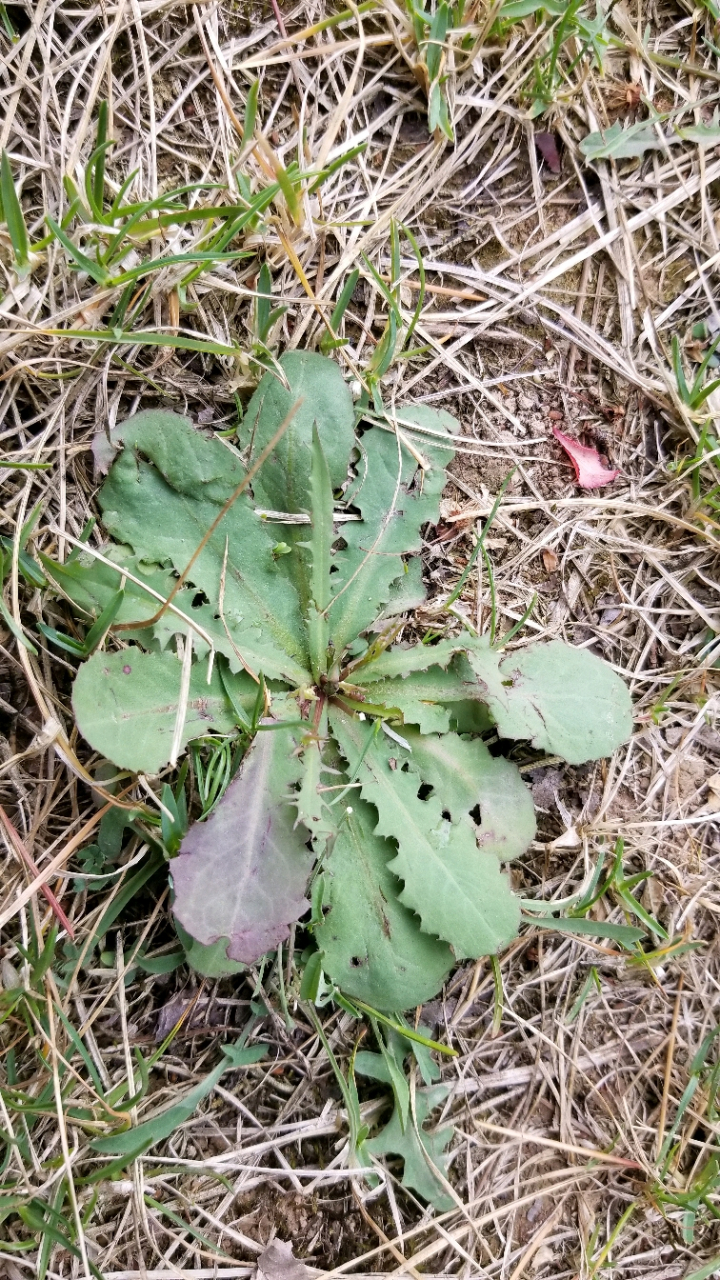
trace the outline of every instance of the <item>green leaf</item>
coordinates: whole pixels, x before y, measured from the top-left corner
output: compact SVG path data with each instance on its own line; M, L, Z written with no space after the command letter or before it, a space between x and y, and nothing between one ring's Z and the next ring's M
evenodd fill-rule
M410 767L427 784L431 785L454 824L460 822L479 807L480 817L477 833L478 846L485 852L492 852L503 861L521 857L535 836L536 828L534 807L531 793L525 785L516 765L500 757L494 757L479 738L463 739L452 733L425 735L410 727L403 732L411 748Z
M264 1046L243 1047L227 1046L226 1056L210 1073L185 1095L182 1100L150 1119L122 1132L90 1141L92 1148L102 1154L125 1157L129 1161L134 1159L152 1146L167 1138L193 1115L198 1106L213 1090L223 1074L230 1070L256 1063L267 1053Z
M115 620L122 604L124 592L119 589L111 598L106 606L102 611L93 626L89 629L85 638L84 649L86 655L91 654L98 646Z
M579 147L587 160L641 158L650 150L663 150L663 145L652 121L641 121L624 129L622 124L619 120L604 131L591 133L581 140Z
M323 765L322 750L323 744L320 739L312 739L306 743L301 759L302 771L302 779L296 802L299 819L313 835L316 853L320 854L328 839L336 834L337 824L334 815L340 816L337 812L330 809L319 790L322 784Z
M586 650L577 649L558 641L533 645L502 657L482 640L468 639L468 657L480 683L482 696L498 726L501 737L528 739L538 748L560 756L573 765L609 755L629 738L632 728L632 703L626 686L610 666Z
M567 5L567 0L508 0L501 8L498 16L501 21L517 22L528 16L548 14L554 16L563 16Z
M78 268L86 273L93 280L101 286L105 285L110 279L109 273L103 265L91 259L76 247L64 231L48 214L45 220L56 239L61 243Z
M267 339L270 323L272 296L272 278L268 264L264 262L261 267L258 279L258 291L256 297L256 330L259 341L265 343Z
M37 621L37 627L41 634L48 640L62 650L71 654L76 657L86 657L84 644L70 636L65 635L59 632L55 629L39 621Z
M116 653L97 653L81 666L73 687L73 706L79 729L91 746L120 767L153 775L158 773L170 758L176 723L181 685L182 665L172 653L144 653L135 646ZM206 663L197 663L191 667L190 683L181 741L182 745L211 731L231 732L235 719L220 678L215 670L208 685ZM239 675L234 678L243 686L248 707L253 706L255 687L249 677Z
M521 737L576 763L608 753L631 731L630 697L611 669L590 654L554 642L508 653L469 632L434 643L388 649L396 630L386 620L422 602L420 530L437 519L456 422L421 405L386 418L376 378L371 389L378 421L355 432L351 397L337 367L321 357L291 351L263 380L240 427L244 454L171 412L142 412L94 443L97 462L113 464L100 496L105 530L116 539L100 552L86 545L61 566L41 558L56 589L83 614L86 644L101 643L109 628L127 644L122 652L98 653L79 671L73 693L78 723L91 745L121 766L156 774L186 741L219 731L223 740L193 752L203 821L185 834L184 781L163 790L163 836L177 895L175 906L187 961L209 976L237 972L280 943L307 906L305 893L314 858L322 859L308 927L320 945L304 994L317 997L322 971L375 1022L437 991L454 957L492 955L518 932L519 908L499 861L520 856L535 832L532 808L516 767L488 751L478 736L495 721L500 737ZM310 527L289 523L282 535L256 513L255 502L289 513L310 512ZM257 458L287 418L288 430L247 490L247 458ZM336 534L332 516L341 492L352 519ZM400 238L392 225L392 293L400 276ZM160 845L142 873L142 883L164 863ZM114 911L140 886L133 878L114 900ZM623 902L637 915L632 879ZM256 735L233 782L239 751ZM425 460L411 442L414 434L430 449ZM424 40L432 18L421 19Z
M399 883L387 866L395 851L391 842L374 833L378 821L372 808L351 794L353 811L345 816L331 850L324 861L325 887L324 906L328 914L315 930L316 942L324 953L323 969L342 991L388 1013L426 1002L439 991L454 959L449 948L421 931L416 916L398 901Z
M103 220L104 208L105 158L108 147L114 145L113 140L107 140L108 112L108 101L102 100L98 108L98 119L96 139L96 145L87 166L86 193L95 217L99 220Z
M257 109L260 83L258 79L255 79L249 89L246 104L243 125L243 144L247 145L249 141L254 135L257 115Z
M402 748L381 735L367 748L358 772L363 798L375 805L379 816L376 832L398 841L398 852L389 869L405 883L398 900L419 914L423 930L449 942L457 958L494 954L516 935L520 916L519 904L511 893L509 881L501 872L497 858L478 849L473 824L467 816L453 823L443 817L444 803L435 794L420 800L418 781ZM352 767L365 745L361 731L364 726L336 709L331 714L331 725L344 756Z
M362 521L343 524L342 535L347 546L334 557L333 600L329 610L330 638L338 653L361 632L377 620L383 606L390 599L392 583L404 573L403 555L416 555L421 547L420 529L424 524L437 522L439 503L445 483L445 467L454 454L450 447L433 450L430 470L422 471L413 456L393 433L374 427L365 433L360 440L361 457L357 465L358 478L352 493L352 504L360 510ZM458 424L447 413L434 411L425 406L413 406L403 410L403 421L417 423L443 433L458 431Z
M368 1152L378 1157L390 1155L400 1156L404 1160L403 1185L417 1192L440 1212L445 1212L455 1207L455 1201L448 1194L443 1183L433 1169L439 1170L442 1177L446 1179L449 1160L445 1150L453 1135L453 1127L447 1127L433 1134L427 1133L423 1127L432 1110L448 1096L448 1086L438 1085L426 1090L417 1090L415 1096L415 1114L417 1129L411 1118L404 1131L401 1116L396 1105L390 1121L376 1137L368 1140L365 1145Z
M162 411L149 411L133 417L112 434L127 446L114 464L100 495L105 527L121 542L130 545L139 560L160 565L168 562L181 574L217 516L246 473L237 456L218 439L207 439L186 420ZM224 567L224 611L227 633L220 620L214 624L215 642L236 670L243 659L254 671L300 683L308 679L304 624L297 591L273 558L272 534L256 516L247 493L242 493L225 515L192 567L188 581L201 589L210 603L211 616L218 614ZM164 614L164 626L178 629L170 614Z
M388 1084L392 1089L401 1126L404 1133L407 1126L410 1104L410 1087L404 1072L402 1053L399 1049L400 1042L398 1036L387 1046L378 1028L377 1035L381 1050L380 1054L359 1051L355 1056L353 1068L360 1073Z
M677 130L679 136L684 140L694 142L702 148L709 147L714 147L720 144L720 120L717 106L713 114L712 121L707 125L702 119L699 123Z
M230 672L238 670L237 648L229 638L215 609L208 603L197 604L197 590L193 587L181 589L160 619L149 627L142 626L144 622L155 615L163 602L170 594L177 580L173 572L143 561L128 548L111 545L103 549L103 554L113 565L103 563L89 553L79 552L76 558L61 565L40 554L49 577L77 608L97 619L110 604L126 571L139 580L139 584L126 577L123 598L115 618L115 625L137 623L137 627L124 632L124 637L153 649L165 649L178 634L185 637L192 632L194 653L197 658L206 658L210 648L196 627L206 634L219 654L226 655Z
M424 51L426 67L431 81L436 79L439 74L444 52L443 46L450 23L450 10L446 0L441 0L437 7L431 23L427 45Z
M0 593L0 615L11 632L18 642L21 645L32 654L37 655L37 649L25 634L23 629L15 620L12 614L8 608L2 595Z
M205 945L192 938L176 919L175 928L184 950L186 962L197 972L206 977L215 978L235 975L246 971L246 966L238 962L228 959L227 952L228 938L222 938L213 944Z
M405 676L370 682L375 670L372 664L368 667L366 676L359 681L369 702L402 709L405 724L417 724L422 734L446 732L450 728L451 703L464 700L478 694L477 681L468 663L458 664L457 657L447 669L432 666L426 671L415 671Z
M327 465L332 489L338 489L345 480L349 457L354 441L354 413L351 394L337 366L330 360L312 352L290 351L281 357L279 365L288 383L287 389L274 373L266 373L251 400L238 431L240 448L249 450L247 461L249 466L268 443L298 398L304 399L287 431L253 483L257 505L291 513L309 511L313 427L316 427Z
M406 676L413 672L425 671L434 666L447 667L453 657L466 648L466 636L441 640L433 644L417 644L404 648L398 647L383 650L379 655L353 673L350 678L353 682L365 685L383 679Z
M2 207L3 219L6 223L17 267L24 271L29 265L29 243L23 211L14 184L8 153L3 149L0 159L0 196Z
M710 1277L715 1276L720 1269L720 1255L719 1255L691 1273L687 1273L685 1280L710 1280Z
M304 895L314 856L307 848L307 831L298 826L290 788L297 784L301 772L295 737L289 728L273 732L260 732L252 743L234 780L207 821L193 825L182 843L179 856L171 862L175 895L174 914L189 935L207 947L227 938L226 957L249 965L288 936L290 924L306 911L308 904Z
M577 917L563 917L551 919L547 917L540 919L524 915L525 921L540 929L570 934L606 937L630 946L646 936L646 931L632 926L618 925L605 921L598 921Z

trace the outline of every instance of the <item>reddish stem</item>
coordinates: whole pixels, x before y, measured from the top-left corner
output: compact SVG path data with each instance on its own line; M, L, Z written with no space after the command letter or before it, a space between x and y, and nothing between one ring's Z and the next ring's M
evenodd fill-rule
M19 834L2 807L0 805L0 819L9 835L12 846L34 876L38 876L42 873L26 848ZM71 940L74 941L74 930L72 925L53 892L48 885L43 883L40 887L58 921L66 930Z

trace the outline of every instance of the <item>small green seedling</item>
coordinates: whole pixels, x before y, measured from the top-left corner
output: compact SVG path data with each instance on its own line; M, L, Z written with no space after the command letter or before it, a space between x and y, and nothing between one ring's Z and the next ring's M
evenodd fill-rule
M44 570L90 622L93 641L122 593L108 633L122 643L99 648L80 666L72 694L79 729L93 748L122 768L157 776L193 741L214 744L195 758L203 814L178 841L184 819L166 804L175 918L193 944L198 968L212 951L213 972L236 972L278 946L313 904L314 989L322 971L338 991L377 1011L400 1011L433 997L456 961L495 953L516 936L522 914L501 863L522 856L535 835L533 802L515 764L490 750L480 734L495 726L500 740L523 739L574 764L607 755L628 737L632 722L629 692L616 674L593 654L556 641L508 650L469 629L419 644L396 643L405 616L425 600L419 556L422 529L436 523L457 424L447 413L416 405L397 410L393 420L358 421L349 390L334 362L317 354L290 351L279 360L283 377L265 374L237 430L241 455L166 410L140 412L112 432L120 451L98 498L109 540L100 553L87 547L63 566L42 557ZM570 922L575 932L594 927L581 920ZM278 518L285 552L278 555Z
M502 39L516 24L533 18L538 25L545 24L547 31L542 45L543 51L535 61L526 93L530 101L530 118L539 117L557 102L559 97L576 90L570 75L588 59L599 72L603 70L603 57L611 41L607 25L607 12L600 0L596 4L594 17L589 16L584 0L525 0L505 0L498 11L492 32Z
M693 412L698 411L713 391L720 387L720 378L706 384L705 377L720 344L720 333L710 345L701 362L691 385L688 384L683 367L680 344L677 335L672 336L672 358L678 394L683 404Z

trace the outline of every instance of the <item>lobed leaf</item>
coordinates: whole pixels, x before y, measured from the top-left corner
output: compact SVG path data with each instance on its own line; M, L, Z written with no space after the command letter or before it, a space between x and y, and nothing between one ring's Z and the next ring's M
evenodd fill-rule
M628 688L608 664L586 650L577 649L558 641L535 645L503 656L480 639L468 643L468 657L479 681L482 699L486 702L502 736L530 740L538 748L560 756L571 764L578 764L609 755L629 737L632 727L632 704Z
M427 523L437 523L439 503L446 479L444 469L453 456L452 447L441 447L433 454L430 469L421 471L414 456L395 434L373 426L360 440L361 458L357 465L358 479L351 492L352 504L360 510L362 521L344 524L342 534L345 545L335 558L335 571L332 576L334 597L329 611L330 637L338 653L358 634L377 621L383 606L391 600L393 583L404 575L403 555L415 555L421 548L420 528ZM456 431L459 425L447 413L434 411L424 406L414 406L402 412L404 422L417 421L441 434ZM416 594L420 582L415 578L413 588Z
M387 867L395 852L391 843L374 832L378 822L374 810L353 794L352 812L344 818L334 844L323 865L325 880L325 919L315 929L316 942L324 954L323 968L341 990L382 1011L393 1012L422 1003L438 993L454 960L449 947L421 932L417 918L398 900L399 882Z
M515 764L501 757L494 757L480 738L463 739L452 733L425 735L410 727L403 732L411 748L410 767L427 784L432 786L453 823L459 823L479 806L480 816L476 837L481 851L494 853L501 860L509 860L522 856L535 836L536 826L533 798Z
M441 1212L455 1208L455 1202L445 1188L443 1180L447 1175L449 1160L445 1150L454 1133L451 1126L432 1134L427 1133L423 1127L432 1110L447 1098L448 1086L438 1085L429 1089L417 1090L415 1094L415 1118L417 1126L411 1121L404 1127L397 1103L389 1122L379 1134L365 1143L366 1150L374 1156L397 1155L404 1160L402 1184L416 1191ZM434 1170L438 1170L441 1176L437 1176Z
M349 678L354 682L364 685L383 679L406 676L415 671L426 671L433 666L447 667L453 657L467 647L466 636L461 636L456 638L442 639L433 644L418 644L407 647L396 647L382 651L376 658L357 668Z
M245 972L246 966L227 957L227 939L220 939L214 944L204 945L198 942L189 935L176 919L175 926L187 964L198 973L209 978L219 978Z
M642 158L648 150L662 150L665 144L658 135L654 121L650 120L637 122L624 128L619 119L614 124L603 131L591 133L581 140L579 146L587 160Z
M389 869L405 883L399 900L419 915L423 930L448 942L457 958L494 954L516 935L520 917L519 905L511 893L509 880L501 873L497 858L478 849L472 823L466 816L455 824L443 817L444 803L435 795L420 800L417 774L412 772L401 747L379 736L368 744L368 726L335 708L330 716L332 730L351 769L356 768L362 796L376 807L379 818L376 833L396 839L399 850Z
M405 724L417 724L423 734L448 731L450 725L451 703L464 701L478 694L477 680L468 663L459 664L456 657L447 668L432 666L425 671L414 671L405 676L370 682L375 672L372 663L361 681L362 693L370 703L400 708ZM431 655L434 647L428 647Z
M180 695L182 666L173 653L146 653L133 646L117 653L97 652L80 667L73 688L73 708L80 731L92 747L120 767L153 775L158 773L170 760ZM235 715L216 669L208 685L206 663L196 663L192 667L181 741L183 746L192 739L211 732L229 733L235 726ZM236 697L251 710L255 700L255 686L247 675L234 676Z
M282 728L258 733L250 747L237 775L207 821L195 824L183 840L178 857L172 862L175 916L190 936L207 947L225 938L227 958L250 965L288 936L290 924L304 913L308 905L304 895L314 856L307 846L307 832L296 824L291 787L298 783L302 771L293 730Z
M213 1090L224 1073L230 1070L254 1064L263 1058L267 1051L265 1046L243 1046L241 1037L239 1044L223 1046L223 1060L179 1101L151 1118L137 1125L102 1138L93 1139L90 1145L100 1153L133 1160L157 1143L167 1138L181 1125L191 1118L198 1106Z

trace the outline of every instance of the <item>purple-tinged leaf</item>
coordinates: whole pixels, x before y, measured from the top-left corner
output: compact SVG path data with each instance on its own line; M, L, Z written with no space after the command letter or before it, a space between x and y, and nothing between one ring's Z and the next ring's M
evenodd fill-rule
M552 173L559 173L561 169L561 161L557 143L556 135L550 132L535 132L534 137L535 145Z
M302 825L295 826L297 812L291 788L301 777L301 760L294 753L296 745L290 728L258 733L242 763L241 770L208 820L194 825L182 842L179 856L170 864L175 894L174 913L186 931L205 946L227 938L227 958L250 965L288 936L289 926L308 909L304 894L315 854L305 846L309 835Z

